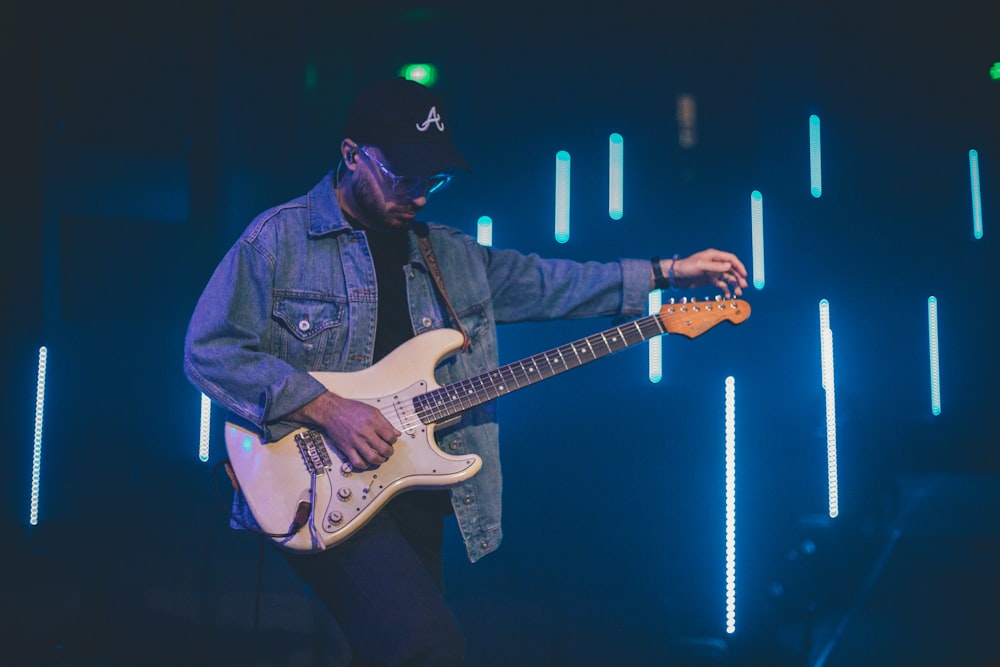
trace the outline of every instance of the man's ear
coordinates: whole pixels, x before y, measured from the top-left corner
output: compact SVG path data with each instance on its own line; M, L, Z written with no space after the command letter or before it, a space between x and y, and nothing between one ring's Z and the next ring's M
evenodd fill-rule
M346 137L341 144L341 152L344 163L349 169L353 169L357 156L357 150L358 150L356 142Z

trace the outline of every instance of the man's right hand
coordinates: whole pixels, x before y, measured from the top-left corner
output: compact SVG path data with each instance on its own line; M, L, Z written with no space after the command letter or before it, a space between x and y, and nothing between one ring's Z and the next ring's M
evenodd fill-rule
M394 451L392 445L401 435L378 409L365 403L341 397L328 391L284 418L320 428L347 459L355 469L364 469L385 463Z

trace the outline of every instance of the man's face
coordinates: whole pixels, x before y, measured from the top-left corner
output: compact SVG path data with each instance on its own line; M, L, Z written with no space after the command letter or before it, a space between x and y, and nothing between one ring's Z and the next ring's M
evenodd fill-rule
M373 229L388 231L407 229L415 217L416 213L425 206L427 200L426 193L420 188L405 188L394 182L394 175L388 169L388 165L380 150L373 146L364 146L358 150L358 167L355 171L351 186L353 198L357 207L357 214L363 224Z

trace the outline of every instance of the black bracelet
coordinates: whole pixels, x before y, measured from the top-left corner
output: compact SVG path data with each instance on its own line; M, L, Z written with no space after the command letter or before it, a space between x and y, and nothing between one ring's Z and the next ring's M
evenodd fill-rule
M654 288L660 290L673 289L674 287L672 279L669 279L663 275L659 257L653 257L651 260L652 268L654 279ZM671 273L673 268L671 264Z

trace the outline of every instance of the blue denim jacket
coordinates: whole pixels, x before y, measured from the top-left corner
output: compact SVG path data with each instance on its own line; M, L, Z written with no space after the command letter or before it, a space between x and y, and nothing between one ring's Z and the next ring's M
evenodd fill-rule
M376 277L365 235L349 227L335 198L332 171L306 195L264 212L253 221L219 264L198 302L187 332L184 369L190 381L215 401L258 428L266 441L276 441L299 426L280 419L326 391L309 371L356 371L371 366L376 328ZM638 316L646 310L650 271L647 260L628 259L611 263L548 260L514 251L484 247L453 228L430 224L430 238L456 312L471 339L471 347L436 368L435 378L442 385L475 376L499 365L495 324L597 316ZM451 490L452 504L472 562L497 548L501 540L501 474L495 405L491 402L465 413L458 425L437 432L438 445L451 454L472 452L483 458L483 467L477 475ZM411 230L409 264L404 270L413 333L454 326L421 256L415 236Z

